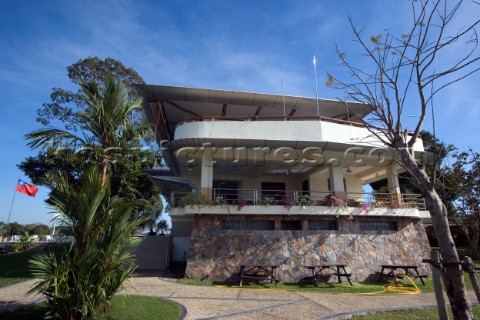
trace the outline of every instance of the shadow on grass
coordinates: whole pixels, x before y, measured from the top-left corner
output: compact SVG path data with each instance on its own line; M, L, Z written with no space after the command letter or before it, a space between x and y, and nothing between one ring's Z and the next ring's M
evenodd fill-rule
M5 302L1 302L0 307L6 307L9 309L16 309L16 310L3 313L0 313L0 320L37 320L44 319L45 314L47 311L47 306L43 303L28 306L20 305L14 301L7 301Z

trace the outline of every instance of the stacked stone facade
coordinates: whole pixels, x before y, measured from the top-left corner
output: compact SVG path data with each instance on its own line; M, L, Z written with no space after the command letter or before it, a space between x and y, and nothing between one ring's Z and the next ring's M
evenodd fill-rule
M377 278L375 273L381 264L420 264L422 259L429 257L430 248L422 220L402 217L356 217L351 220L344 217L280 216L255 216L195 215L189 250L186 277L201 279L205 278L222 281L237 279L241 264L272 264L281 265L278 272L282 282L291 283L297 282L309 275L305 265L326 264L347 264L347 272L351 272L353 281L369 281ZM230 230L224 226L230 221L240 220L273 220L273 230ZM394 223L396 230L374 230L362 231L360 224L365 221L389 221ZM335 230L308 230L309 223L314 220L328 220L335 223ZM299 220L300 230L281 230L283 220ZM421 273L429 273L428 267L422 264Z

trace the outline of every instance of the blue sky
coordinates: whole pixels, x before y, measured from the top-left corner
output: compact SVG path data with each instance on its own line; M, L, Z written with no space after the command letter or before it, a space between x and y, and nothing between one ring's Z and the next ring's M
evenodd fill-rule
M365 28L364 35L372 35L387 29L400 33L409 25L410 13L409 1L346 0L342 1L246 1L242 0L216 1L205 0L201 1L86 1L0 1L0 96L2 115L0 119L0 146L2 150L0 190L0 220L6 221L18 177L28 181L16 165L28 156L37 154L26 146L23 135L39 127L35 120L37 108L47 101L53 87L76 89L67 78L66 66L89 56L111 57L134 69L150 84L158 84L269 93L281 93L283 80L286 95L315 96L312 55L316 54L320 98L342 97L342 93L325 87L325 72L340 73L334 49L336 43L341 47L349 50L355 46L347 18L352 16L357 26ZM436 99L436 127L438 137L446 142L455 144L461 149L472 148L479 151L478 124L480 117L480 75L475 76L453 86ZM43 202L49 191L41 186L36 199L17 193L11 219L20 223L49 222L51 217ZM480 8L471 6L462 12L462 20L466 21L479 15ZM425 125L425 129L431 129L430 119Z

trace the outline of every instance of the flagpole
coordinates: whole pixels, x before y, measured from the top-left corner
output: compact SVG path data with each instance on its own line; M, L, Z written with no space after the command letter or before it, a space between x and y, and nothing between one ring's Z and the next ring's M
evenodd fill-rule
M8 226L10 219L13 206L15 198L17 191L15 187L13 198L12 200L10 209L7 221L7 226ZM17 180L17 184L18 186L18 182Z
M320 121L320 116L318 100L318 86L317 82L316 67L316 58L314 53L313 57L314 73L315 83L316 101L317 115Z

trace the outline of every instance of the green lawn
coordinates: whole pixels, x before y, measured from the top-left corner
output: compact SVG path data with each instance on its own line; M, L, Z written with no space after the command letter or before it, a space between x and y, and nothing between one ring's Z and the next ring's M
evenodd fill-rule
M0 278L0 288L3 287L28 280L29 278L18 277L14 277L12 278Z
M274 284L262 284L248 283L243 285L242 288L249 289L274 289L292 291L314 292L323 293L336 293L340 294L345 293L350 294L354 293L361 294L373 293L384 294L392 294L391 290L385 291L385 286L389 286L389 283L364 283L354 282L352 287L347 282L343 282L340 284L332 282L331 284L323 284L319 283L317 288L309 284L305 285L291 284L279 284L275 286ZM206 286L215 286L235 288L239 288L238 283L232 283L206 280L204 281L184 278L177 281L180 283L189 285ZM418 280L414 281L418 288L422 292L432 292L434 291L432 278L430 278L425 280L425 286ZM415 289L411 283L405 279L398 281L398 284L402 286L407 292ZM464 277L467 289L468 290L473 290L468 274L465 273Z
M275 286L274 284L266 284L244 283L242 287L244 289L271 289L291 291L313 292L324 293L356 293L361 294L377 292L379 293L384 291L384 285L377 283L353 283L352 287L346 281L340 284L336 283L328 284L319 283L317 287L309 284L305 285L291 284L284 284L280 283ZM185 279L179 279L178 282L183 284L203 286L214 286L234 288L240 288L237 283L231 283L212 281L203 281L183 278Z
M27 280L34 277L33 276L30 271L28 261L38 252L30 251L23 252L11 252L7 254L0 255L0 287L4 287L13 284ZM53 250L57 254L61 254L63 251L64 245L60 244L49 244L49 250ZM128 246L129 250L132 250L141 243L141 239L133 238L132 239Z
M130 296L124 297L116 296L113 300L110 310L106 313L95 317L96 320L137 320L152 319L173 320L180 319L182 312L181 306L173 302L162 299L149 297L137 296ZM0 313L0 320L37 320L44 319L46 308L45 304L39 304L19 309L13 312L7 313Z
M0 256L0 278L31 278L32 276L29 269L28 260L36 253L29 251L24 252L13 252L6 254Z
M12 252L0 256L0 287L2 287L23 281L28 279L33 278L33 276L30 271L28 261L38 252L32 251L25 251L23 252ZM63 245L53 245L49 248L56 253L61 254Z
M414 319L423 320L438 320L438 313L437 309L415 309L415 310L384 312L368 315L354 317L350 319L359 320L389 320L393 319L398 320L416 320ZM473 306L473 312L476 319L480 319L480 306ZM453 317L450 310L448 309L450 319Z

